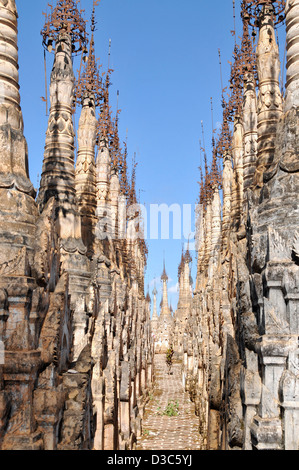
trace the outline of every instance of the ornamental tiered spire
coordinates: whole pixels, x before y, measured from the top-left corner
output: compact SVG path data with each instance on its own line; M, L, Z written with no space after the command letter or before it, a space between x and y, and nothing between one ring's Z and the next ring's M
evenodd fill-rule
M94 35L96 23L95 16L95 8L98 4L99 0L94 0L93 7L91 22L91 38L89 48L89 54L85 61L85 66L83 71L78 80L75 93L76 99L77 104L81 105L85 95L93 96L94 102L96 107L98 107L103 99L103 95L102 78L99 71L102 65L98 65L95 54L95 46Z
M112 135L113 135L112 119L111 114L111 108L109 102L109 88L111 84L110 80L110 76L113 70L112 69L108 69L104 80L102 84L102 95L103 101L101 105L101 112L99 118L98 127L98 131L99 139L102 140L104 139L108 145Z
M163 271L161 277L162 282L167 282L168 280L168 276L166 272L165 261L164 259Z
M167 288L168 276L166 272L165 264L165 260L163 270L161 277L161 280L163 284L163 290L162 299L160 316L167 315L171 315L168 302L168 295Z
M35 241L35 229L34 225L37 213L34 197L35 191L29 177L28 162L28 150L24 132L23 118L20 104L18 52L18 18L15 1L12 0L0 3L0 52L1 56L0 79L0 266L1 278L6 272L13 273L14 269L9 260L26 257L26 249L32 251L32 247ZM25 262L23 268L16 274L25 275ZM21 247L26 248L21 257ZM3 269L7 261L7 267Z
M88 42L86 30L86 22L82 17L83 10L78 10L77 6L81 0L58 0L55 8L53 8L52 4L48 2L48 5L51 9L51 13L48 15L44 13L46 20L45 25L41 33L43 37L43 45L47 48L50 53L53 49L53 43L56 43L61 33L67 34L71 37L72 47L72 53L76 54L80 52L88 53L86 48Z
M273 9L273 19L275 26L285 20L285 14L286 0L243 0L242 11L246 16L246 19L252 28L257 28L259 25L261 12L265 6L271 6Z

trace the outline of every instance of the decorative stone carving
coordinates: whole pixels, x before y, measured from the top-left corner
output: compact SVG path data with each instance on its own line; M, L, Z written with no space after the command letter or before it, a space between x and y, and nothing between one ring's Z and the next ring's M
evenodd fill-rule
M286 112L293 108L297 108L299 104L299 94L298 89L299 75L298 60L294 60L298 55L298 30L299 12L298 14L299 4L298 0L287 0L286 5L286 20L287 42L289 47L287 49L287 76L285 97L284 104L284 111Z
M257 60L259 84L259 95L257 100L251 76L245 80L243 115L244 135L241 128L236 129L232 147L239 151L234 156L234 170L228 152L223 159L223 211L221 244L211 251L210 247L214 245L210 222L214 215L208 207L202 218L205 224L205 251L199 243L196 289L192 302L191 312L184 330L184 359L182 374L183 384L195 402L200 424L200 430L206 437L205 448L228 450L234 449L261 450L299 449L298 435L298 301L299 297L298 234L298 128L296 101L296 42L298 15L297 0L286 2L288 63L286 72L289 78L284 115L279 87L279 53L275 38L272 4L261 6L260 36L257 51ZM244 144L244 203L239 205L238 183L242 184L242 148Z
M160 314L157 321L155 317L152 320L152 329L154 338L155 346L155 353L165 353L172 344L172 337L173 333L174 321L171 311L169 307L168 299L167 284L168 278L164 264L163 272L161 278L163 287L162 290L162 297Z
M245 85L243 109L244 146L244 163L243 167L244 171L244 193L246 193L247 189L251 186L253 177L255 171L257 154L257 100L256 96L254 78L253 74L247 73L245 81Z
M51 75L50 92L50 99L51 103L46 140L43 165L38 202L41 212L49 198L53 196L60 201L61 205L75 202L75 180L74 157L74 131L72 121L72 105L75 79L72 66L71 49L71 38L66 34L61 33L56 44L55 57Z

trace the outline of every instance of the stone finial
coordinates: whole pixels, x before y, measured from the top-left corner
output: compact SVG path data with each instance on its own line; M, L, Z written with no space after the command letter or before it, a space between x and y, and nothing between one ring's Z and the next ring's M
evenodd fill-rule
M37 200L41 211L49 199L53 196L58 200L60 206L74 203L75 199L75 179L74 156L74 132L72 114L72 106L74 94L74 88L75 78L72 65L72 45L70 36L62 32L58 38L56 44L54 64L51 75L50 92L50 100L51 104L46 137L43 166L39 194Z
M236 115L234 121L234 129L232 147L232 151L234 167L235 189L232 200L232 206L234 209L234 218L237 223L240 220L242 208L244 187L244 170L243 166L244 162L244 131L243 124L241 116Z
M255 87L255 79L253 73L247 73L245 77L245 83L243 107L243 117L244 139L244 161L243 165L244 177L244 199L247 189L251 186L256 167L257 149L257 101Z
M109 188L109 184L111 173L111 161L107 143L105 139L101 139L100 146L98 153L96 163L96 175L97 197L97 204L100 205L104 204L107 200Z

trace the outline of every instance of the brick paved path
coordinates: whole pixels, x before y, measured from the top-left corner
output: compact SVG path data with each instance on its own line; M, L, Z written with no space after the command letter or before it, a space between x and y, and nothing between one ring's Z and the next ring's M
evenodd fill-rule
M194 404L190 401L188 393L185 392L182 385L181 364L174 363L172 368L173 374L168 376L165 361L165 355L155 355L155 371L156 381L153 396L146 406L146 410L143 421L143 436L137 441L137 450L201 450L201 438L198 432L198 419L194 412ZM162 414L170 401L178 403L179 413L177 416L163 416Z

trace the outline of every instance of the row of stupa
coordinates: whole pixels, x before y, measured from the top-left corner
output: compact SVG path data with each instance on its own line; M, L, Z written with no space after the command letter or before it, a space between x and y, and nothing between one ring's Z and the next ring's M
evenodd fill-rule
M182 253L181 259L178 271L179 291L179 298L176 310L174 311L168 299L168 276L166 271L165 262L161 277L162 285L162 299L160 305L160 313L158 316L157 303L157 293L156 285L153 291L153 311L151 321L151 327L154 344L154 350L156 354L166 353L167 350L172 347L175 353L181 354L184 349L184 338L183 334L188 317L189 308L192 300L192 281L190 264L192 260L188 247L186 251Z
M134 180L128 192L125 155L119 152L117 122L111 119L109 101L109 71L102 82L96 64L94 39L92 35L81 81L77 82L73 68L73 54L87 52L86 24L75 0L58 0L48 16L42 33L45 50L54 53L50 84L50 106L40 187L37 199L29 174L29 161L20 102L18 63L18 16L15 0L0 0L0 450L132 450L142 431L143 408L153 377L149 306L144 294L145 245L143 241L109 236L112 229L118 234L125 228L135 227L136 215L124 220L125 227L118 224L124 196L135 196ZM76 99L81 107L78 129L73 125L73 104ZM75 164L75 136L77 130L78 152Z

